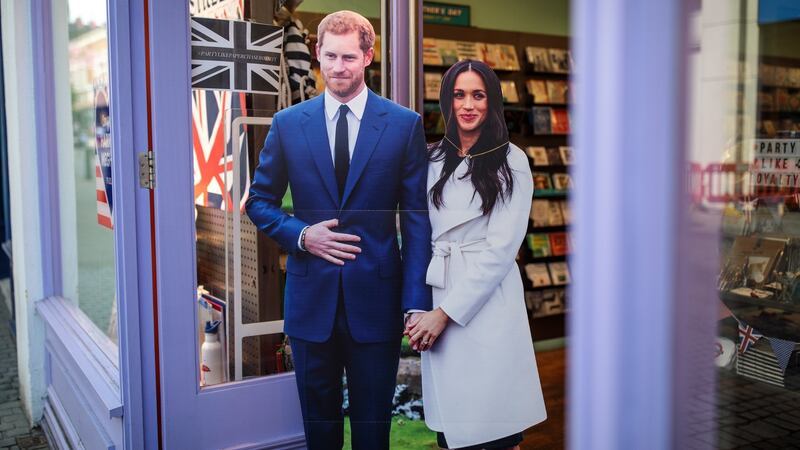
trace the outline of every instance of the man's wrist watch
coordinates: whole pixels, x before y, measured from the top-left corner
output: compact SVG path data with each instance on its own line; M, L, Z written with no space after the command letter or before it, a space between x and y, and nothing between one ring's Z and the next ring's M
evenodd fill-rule
M302 251L306 251L305 242L306 234L308 227L306 227L301 231L299 247Z

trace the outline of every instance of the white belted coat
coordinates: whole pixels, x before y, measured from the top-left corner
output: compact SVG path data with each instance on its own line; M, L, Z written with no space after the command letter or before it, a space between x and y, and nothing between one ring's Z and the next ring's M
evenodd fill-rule
M456 448L479 444L514 434L546 419L546 413L524 301L523 283L515 259L526 233L533 190L532 178L526 155L512 143L507 157L514 177L513 195L504 201L499 199L491 214L484 216L480 208L481 201L469 178L459 179L468 169L468 160L462 161L443 189L443 209L429 205L432 228L433 256L427 275L427 283L433 287L433 307L441 307L452 320L430 350L422 353L422 377L425 418L428 428L443 432L450 448ZM431 162L428 173L428 190L439 179L444 162Z

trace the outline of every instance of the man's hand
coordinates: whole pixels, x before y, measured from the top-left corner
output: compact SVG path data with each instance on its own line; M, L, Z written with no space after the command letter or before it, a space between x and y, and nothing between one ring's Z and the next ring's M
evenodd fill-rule
M353 235L334 232L330 230L338 225L338 219L331 219L310 226L306 231L304 245L306 250L310 253L337 265L344 265L344 260L354 260L357 254L361 252L361 248L351 245L345 244L345 242L360 242L360 237Z
M405 330L406 332L413 328L422 317L425 312L413 312L408 314L405 321Z

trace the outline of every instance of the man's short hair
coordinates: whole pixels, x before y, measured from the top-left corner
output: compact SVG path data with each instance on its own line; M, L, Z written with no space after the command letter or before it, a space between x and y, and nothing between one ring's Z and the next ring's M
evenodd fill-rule
M363 16L355 12L347 10L342 10L328 15L322 19L318 26L317 35L318 46L322 46L325 33L329 32L338 35L347 34L354 31L358 33L359 37L360 49L366 53L369 49L374 47L375 39L375 34L374 29L370 22Z

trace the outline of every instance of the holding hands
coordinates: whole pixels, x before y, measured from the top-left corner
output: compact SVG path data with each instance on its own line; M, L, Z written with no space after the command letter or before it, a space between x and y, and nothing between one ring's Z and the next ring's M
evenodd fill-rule
M351 242L356 243L361 241L361 237L354 235L334 232L331 229L338 226L338 219L331 219L310 226L306 231L303 245L307 251L312 254L340 266L344 265L344 260L354 260L357 254L361 252L360 248L346 243Z
M445 312L440 308L436 308L435 310L423 313L415 313L408 319L404 333L405 335L409 336L409 345L416 351L422 352L430 349L436 340L442 333L448 325L449 318Z

